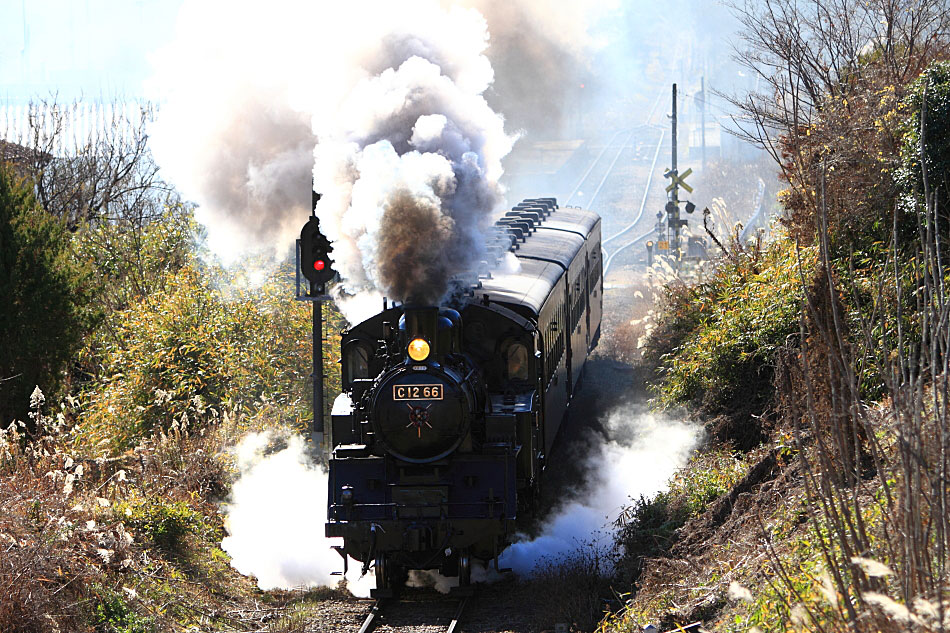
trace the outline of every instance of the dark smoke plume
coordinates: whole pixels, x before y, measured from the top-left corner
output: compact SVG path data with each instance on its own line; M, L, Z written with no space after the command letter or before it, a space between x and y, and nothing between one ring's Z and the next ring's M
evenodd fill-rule
M451 218L441 213L438 201L414 196L406 189L393 193L385 204L380 229L380 277L392 296L404 298L408 303L423 304L433 304L439 301L451 273L451 246L455 240L455 223Z
M497 110L504 113L509 129L524 130L532 138L558 137L564 128L569 109L573 106L571 98L580 83L590 82L591 75L589 67L592 44L587 30L594 8L582 2L563 3L540 0L513 2L506 0L474 0L470 3L485 16L491 36L491 43L487 53L495 72L495 82L486 94L489 103Z

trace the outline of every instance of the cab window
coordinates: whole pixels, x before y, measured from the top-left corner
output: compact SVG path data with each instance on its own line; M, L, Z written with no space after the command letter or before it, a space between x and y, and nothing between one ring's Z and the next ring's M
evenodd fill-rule
M344 364L346 368L345 379L346 383L351 383L356 379L360 379L369 378L369 367L370 351L364 344L354 343L347 347L344 357Z
M528 380L528 351L526 346L519 342L510 344L506 351L506 355L507 375L509 379L520 380Z

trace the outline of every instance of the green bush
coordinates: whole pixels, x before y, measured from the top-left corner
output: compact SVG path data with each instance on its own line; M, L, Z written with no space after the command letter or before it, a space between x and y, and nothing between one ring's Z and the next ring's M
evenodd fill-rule
M950 207L950 62L934 63L913 83L903 105L908 114L902 124L901 166L897 174L897 181L902 190L904 211L915 219L925 206L923 196L925 174L931 194L935 196L936 207L943 220L942 236L945 241L950 232L947 222L947 214ZM926 138L921 156L921 118L923 114ZM918 234L914 231L905 237L911 241L916 240Z
M174 549L180 546L183 537L189 534L204 536L212 533L213 529L206 524L201 514L192 509L185 502L165 502L158 500L149 500L139 504L120 504L116 509L117 517L138 532L147 536L154 544L167 549Z
M111 590L100 587L94 587L95 592L98 596L98 600L93 609L94 624L98 633L152 633L156 630L151 618L143 617L135 613L126 603L121 595Z
M26 419L31 394L37 385L49 396L56 397L63 382L64 374L94 319L93 312L86 308L89 289L88 277L77 263L70 246L71 236L62 222L47 214L36 201L29 184L18 180L7 166L0 164L0 295L3 299L0 309L0 424L15 418Z
M703 514L711 503L731 490L748 472L748 462L722 449L698 453L687 467L679 471L671 478L668 489L648 498L642 495L623 510L616 523L619 528L615 541L620 554L620 573L629 582L636 582L642 569L644 559L668 556L676 538L676 531L690 519Z
M133 222L126 219L94 223L84 223L74 237L76 256L91 272L91 281L97 303L104 312L105 318L94 336L88 340L82 355L82 364L86 372L93 376L98 374L103 342L114 339L116 325L114 317L149 295L166 289L170 280L185 267L201 268L200 258L203 254L199 247L202 231L194 219L192 209L186 205L177 204L166 207L161 215L146 221Z
M772 363L775 350L784 345L789 335L798 331L798 321L802 304L801 277L810 278L814 265L815 250L811 247L802 251L803 272L799 270L794 244L786 239L778 239L762 252L739 251L722 260L710 279L694 287L680 291L670 301L657 329L651 335L647 344L650 354L660 362L660 381L656 388L660 406L690 405L701 408L710 415L763 408L772 395Z
M749 464L743 457L737 457L723 449L706 450L698 455L690 462L689 467L678 472L671 478L669 493L688 518L702 514L711 502L730 491L747 473Z
M687 521L688 515L684 505L675 502L675 497L665 490L652 497L641 496L625 508L618 522L620 529L616 540L623 548L623 556L628 562L646 558L667 555L673 542L675 531Z
M102 374L86 391L86 411L82 421L86 442L122 450L154 429L168 429L173 422L195 424L229 413L253 414L266 403L274 405L286 422L295 423L309 417L310 329L309 306L293 301L288 287L273 280L259 289L239 291L228 297L213 287L208 274L188 266L168 278L165 289L148 295L115 316L114 341L103 346Z

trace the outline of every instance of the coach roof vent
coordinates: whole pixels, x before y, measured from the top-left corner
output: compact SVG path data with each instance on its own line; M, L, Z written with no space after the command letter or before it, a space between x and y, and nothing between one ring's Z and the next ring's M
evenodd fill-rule
M489 248L497 253L498 260L502 257L504 253L510 250L513 245L517 240L516 236L510 231L508 226L496 223L493 241Z
M548 217L552 214L549 208L535 204L528 204L522 203L513 207L513 211L521 213L528 212L536 214L543 219Z
M507 231L510 236L512 236L512 242L508 250L516 249L518 242L524 242L524 233L521 228L499 220L496 224L498 226L502 229Z
M522 201L518 206L535 207L541 207L545 209L548 215L554 212L558 207L556 198L530 198Z
M520 222L525 222L529 224L529 230L533 233L537 226L540 225L541 219L540 215L535 212L517 210L513 210L506 213L505 217Z
M520 212L510 211L498 221L511 225L520 226L524 231L526 235L530 234L534 232L534 223L532 219L525 217L521 217Z
M498 224L503 225L514 231L520 241L524 242L526 238L531 232L531 225L527 221L515 218L504 217L495 222Z

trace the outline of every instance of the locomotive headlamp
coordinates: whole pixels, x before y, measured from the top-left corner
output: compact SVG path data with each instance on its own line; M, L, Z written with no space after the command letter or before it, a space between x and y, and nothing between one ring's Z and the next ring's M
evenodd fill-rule
M409 343L408 349L408 353L411 359L415 361L423 361L430 355L430 347L428 342L421 338L416 338Z

